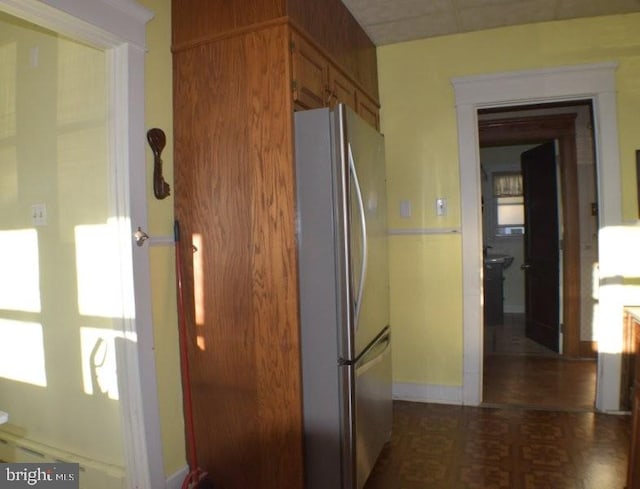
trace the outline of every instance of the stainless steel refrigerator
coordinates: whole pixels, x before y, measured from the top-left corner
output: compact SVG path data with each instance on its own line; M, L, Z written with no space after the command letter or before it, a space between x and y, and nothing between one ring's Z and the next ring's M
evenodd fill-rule
M339 105L333 109L320 109L295 113L295 139L302 362L306 489L362 489L385 443L390 439L392 419L391 382L391 338L389 320L389 289L386 216L386 187L383 137L347 106Z

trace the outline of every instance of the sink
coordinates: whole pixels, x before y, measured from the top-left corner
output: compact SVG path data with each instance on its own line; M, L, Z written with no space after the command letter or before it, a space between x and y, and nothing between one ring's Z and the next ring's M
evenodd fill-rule
M487 254L484 258L484 264L502 264L503 269L506 269L513 263L514 257L510 256L506 254Z

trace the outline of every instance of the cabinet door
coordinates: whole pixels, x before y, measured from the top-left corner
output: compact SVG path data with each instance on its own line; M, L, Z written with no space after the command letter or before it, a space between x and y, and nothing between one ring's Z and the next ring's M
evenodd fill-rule
M379 109L377 104L371 99L361 91L357 91L357 112L362 118L368 122L377 129L379 129Z
M356 92L356 88L350 80L334 67L329 67L329 94L330 98L329 105L333 106L338 103L343 103L349 106L353 109L357 111Z
M323 107L327 105L328 62L324 56L303 38L295 33L292 33L291 41L292 61L292 77L293 97L296 110L303 110Z
M632 413L632 429L630 439L630 447L628 457L627 480L626 489L640 489L640 443L640 387L636 383L634 395Z
M635 385L635 379L640 379L637 369L640 365L640 362L636 362L635 357L638 351L637 323L629 312L625 312L623 323L623 342L621 359L620 386L620 409L624 411L628 411L632 410L633 393Z

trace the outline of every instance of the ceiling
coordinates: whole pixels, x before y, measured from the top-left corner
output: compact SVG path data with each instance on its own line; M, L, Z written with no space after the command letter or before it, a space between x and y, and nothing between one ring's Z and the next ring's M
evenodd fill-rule
M640 0L342 0L368 34L372 41L378 46L417 39L522 24L585 17L636 12L640 11Z

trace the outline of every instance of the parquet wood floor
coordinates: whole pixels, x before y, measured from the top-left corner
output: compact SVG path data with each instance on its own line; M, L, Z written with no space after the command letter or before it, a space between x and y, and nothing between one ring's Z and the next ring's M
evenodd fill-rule
M364 489L622 489L625 484L627 454L629 441L630 417L586 412L565 412L508 408L469 407L396 401L394 405L394 420L392 441L384 449Z
M471 407L394 401L394 422L392 439L381 455L364 489L624 489L631 419L629 415L607 415L594 412L596 360L568 360L525 338L523 317L515 315L506 315L506 324L485 330L483 407Z

